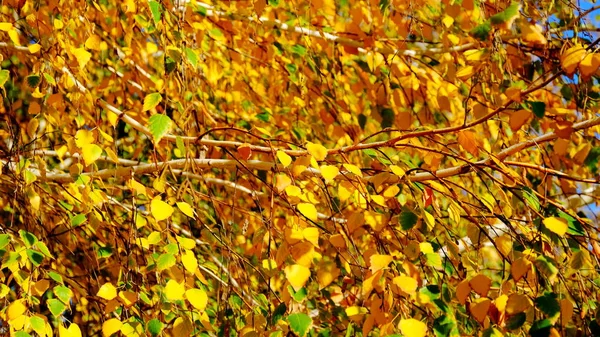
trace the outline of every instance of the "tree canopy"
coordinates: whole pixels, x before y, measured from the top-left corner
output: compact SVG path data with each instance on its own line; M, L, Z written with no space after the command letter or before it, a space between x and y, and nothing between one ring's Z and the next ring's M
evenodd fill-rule
M141 0L109 1L7 0L0 2L0 300L0 330L19 336L323 336L572 336L600 334L598 197L600 143L598 23L599 6L568 1L444 0L251 0L247 1Z

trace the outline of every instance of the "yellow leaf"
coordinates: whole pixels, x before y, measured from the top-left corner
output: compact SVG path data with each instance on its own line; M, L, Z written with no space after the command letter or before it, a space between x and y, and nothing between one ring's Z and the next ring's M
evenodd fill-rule
M317 221L318 220L318 216L316 208L313 204L309 203L301 203L297 205L298 211L303 215L309 219L313 221Z
M521 33L521 37L523 41L531 43L535 45L543 45L547 44L547 40L543 34L541 28L537 25L532 24L525 22L520 25Z
M280 161L284 168L288 167L291 164L292 160L291 156L282 151L277 151L276 155L279 161Z
M121 328L123 324L119 319L115 318L111 318L103 323L102 328L102 333L104 337L108 337L120 331Z
M586 50L582 45L578 44L563 52L560 58L562 68L569 77L574 74L577 68L586 55Z
M560 236L564 236L567 232L568 226L567 222L563 219L558 217L550 217L543 220L543 223L546 228L552 232L555 233Z
M404 176L405 172L406 171L396 165L390 165L389 167L393 173L399 177L400 177Z
M177 202L176 204L177 206L180 210L183 213L187 216L191 218L195 218L194 216L194 212L191 206L186 202Z
M197 269L198 265L197 260L194 253L190 250L186 250L184 254L182 254L181 259L185 269L189 272L193 274Z
M291 197L297 196L301 195L302 191L301 190L298 186L292 185L290 185L285 188L285 190L286 194Z
M315 144L310 142L308 142L307 147L306 145L307 150L315 160L320 161L324 160L327 156L327 149L323 146L319 144Z
M464 80L468 79L472 77L474 73L474 67L469 65L462 68L456 72L455 76L462 80Z
M383 192L383 196L386 198L390 198L394 197L400 192L400 188L396 185L391 185Z
M420 242L419 245L420 250L423 254L427 254L434 253L433 248L431 244L427 242Z
M164 293L167 300L172 301L182 300L185 292L185 285L179 283L173 279L170 279L167 283L164 289Z
M117 297L117 291L115 287L110 283L104 283L100 288L97 294L100 297L107 300L111 300Z
M41 49L41 45L36 43L37 44L31 44L27 46L29 50L30 53L34 54L40 51Z
M170 217L172 214L174 210L172 206L161 200L160 196L156 196L151 202L151 213L156 220L159 221L164 220Z
M284 271L286 275L287 281L291 284L295 291L297 291L305 285L309 278L311 273L309 268L299 264L295 264L290 266L285 267Z
M191 303L194 308L200 311L204 311L206 307L208 302L208 298L206 293L204 290L200 289L192 288L193 289L189 289L185 292L185 296L187 300Z
M371 200L375 203L381 206L387 207L384 197L380 195L371 195Z
M27 309L25 305L24 304L24 300L22 299L18 299L20 300L16 300L9 305L7 311L8 320L13 320L19 317L25 313Z
M320 170L321 174L326 181L327 182L333 181L336 176L338 175L339 171L340 170L336 167L331 165L321 165Z
M76 48L70 51L72 52L72 53L75 57L76 58L79 65L80 69L83 69L87 63L88 63L91 58L91 53L90 53L84 48Z
M90 37L86 39L85 43L85 47L88 49L95 50L101 50L100 46L101 42L101 40L99 36L97 35L91 35Z
M588 78L597 71L600 66L600 54L594 53L590 53L585 56L585 58L580 62L579 67L580 71L583 77Z
M19 35L18 31L14 28L8 31L8 33L9 37L13 43L17 46L21 46Z
M314 227L306 227L308 228L304 228L302 232L303 234L304 239L308 241L314 245L315 247L319 247L318 243L319 237L319 232L318 228Z
M343 164L343 167L348 171L359 177L363 177L362 172L356 165L348 164Z
M386 268L393 259L393 257L389 255L385 255L375 254L370 257L370 270L374 273L381 269Z
M59 326L59 337L81 337L82 333L78 325L74 323L71 323L68 329L66 328L61 324Z
M94 143L95 139L94 133L88 130L82 129L76 132L75 137L75 143L79 148L83 148L86 144L87 145Z
M0 25L0 31L8 32L9 31L13 29L13 24L9 22L1 22Z
M397 285L402 291L411 295L416 293L416 290L418 286L418 284L417 280L411 277L407 276L398 276L393 279L393 283Z
M82 155L85 165L88 166L95 162L101 156L102 152L102 148L95 144L87 144L82 147Z
M422 337L426 336L427 332L427 325L424 323L418 320L410 318L411 319L402 319L399 324L399 328L402 334L406 337Z

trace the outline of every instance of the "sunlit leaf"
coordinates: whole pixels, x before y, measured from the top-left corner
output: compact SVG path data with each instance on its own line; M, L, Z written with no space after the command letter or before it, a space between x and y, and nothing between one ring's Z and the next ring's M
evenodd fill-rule
M289 155L282 151L277 151L276 155L278 159L283 166L284 168L289 166L291 164L292 160L292 159Z
M205 291L201 289L191 288L193 289L190 289L186 290L185 295L186 299L191 303L194 308L200 311L204 311L206 308L208 301L208 297Z
M312 155L315 160L320 161L324 160L327 156L327 149L323 146L324 145L311 143L309 142L306 146L308 152Z
M313 221L317 221L318 219L318 215L316 207L313 204L309 203L301 203L297 205L298 211L307 218Z
M156 107L162 100L162 95L159 93L152 93L147 95L146 95L143 101L143 107L142 111L147 111L152 109ZM164 124L164 119L157 120L163 122L162 124ZM165 117L158 117L156 118L161 118L168 117L169 116L163 115ZM155 116L157 115L152 115ZM169 120L170 122L170 117Z
M120 331L121 328L123 324L122 323L119 319L115 318L113 318L106 320L102 325L102 333L104 337L108 337Z
M563 219L558 217L550 217L543 220L543 223L546 228L552 232L555 233L560 236L564 236L566 234L568 227L567 221Z
M284 272L285 270L286 277L288 281L296 291L304 286L308 280L311 274L310 270L306 266L295 264L290 266L285 267Z
M152 201L150 207L152 215L157 221L159 221L167 219L171 216L174 211L173 207L166 203L167 202L162 201L160 197L155 197Z
M403 335L407 337L423 337L427 335L427 325L422 321L411 318L407 319L401 319L398 326Z
M181 284L176 281L172 279L167 282L167 283L164 289L164 294L167 300L172 301L182 300L185 292L185 285Z

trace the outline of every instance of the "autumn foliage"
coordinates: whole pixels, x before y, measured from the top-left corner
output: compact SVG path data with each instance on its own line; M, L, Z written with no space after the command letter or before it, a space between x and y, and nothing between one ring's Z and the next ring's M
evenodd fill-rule
M0 3L0 332L20 336L384 336L575 336L600 334L598 199L600 142L598 22L599 6L560 1L450 0L267 0L202 2L194 0L57 1L9 0Z

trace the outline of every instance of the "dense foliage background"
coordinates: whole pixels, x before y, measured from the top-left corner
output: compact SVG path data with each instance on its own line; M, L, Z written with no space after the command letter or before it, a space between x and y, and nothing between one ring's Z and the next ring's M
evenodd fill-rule
M575 336L600 334L598 204L598 160L600 148L598 21L599 5L566 1L438 0L188 1L113 1L5 0L0 2L0 301L0 330L18 336L146 336L410 336Z

